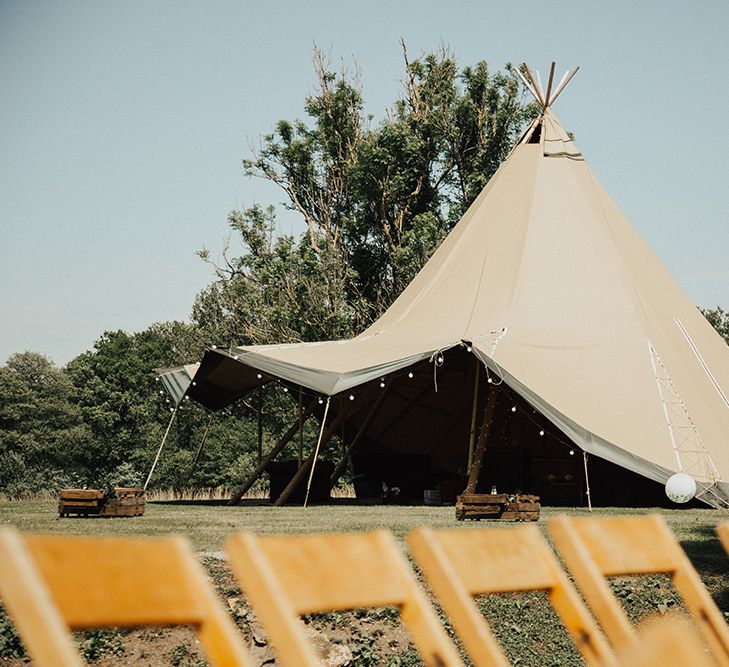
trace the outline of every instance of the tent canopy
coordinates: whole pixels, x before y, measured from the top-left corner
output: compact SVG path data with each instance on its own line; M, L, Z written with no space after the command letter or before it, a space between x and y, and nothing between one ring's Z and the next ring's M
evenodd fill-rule
M207 350L188 394L213 410L226 406L262 383L276 379L320 395L369 394L374 381L403 374L408 368L428 368L448 349L472 354L526 402L572 438L582 449L656 481L665 482L670 475L682 469L696 479L702 500L720 506L729 499L729 349L609 198L547 103L502 165L426 265L390 308L362 334L350 340L279 345L262 345ZM464 369L459 393L449 409L470 408L471 375ZM432 449L432 441L423 433L422 450ZM385 433L369 432L373 442L387 437Z

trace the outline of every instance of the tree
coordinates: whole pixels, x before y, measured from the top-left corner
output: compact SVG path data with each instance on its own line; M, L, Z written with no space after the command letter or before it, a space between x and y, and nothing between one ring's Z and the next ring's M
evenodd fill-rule
M713 309L701 309L701 311L709 322L716 330L723 339L729 344L729 312L723 310L721 307L718 306Z
M410 61L403 44L405 70L402 98L388 110L385 119L376 125L365 115L359 74L333 73L319 49L313 54L318 90L304 102L309 122L280 120L272 133L262 137L259 150L243 163L246 175L272 181L286 194L286 206L301 215L307 230L300 238L276 234L276 210L256 205L231 213L227 221L244 245L243 253L233 258L226 244L222 262L214 265L217 280L197 297L192 319L215 340L222 343L264 343L346 338L360 331L387 308L427 260L497 168L528 121L539 111L535 105L525 105L510 64L504 72L493 73L485 62L460 70L452 53L444 49ZM212 263L207 249L199 256Z
M66 373L55 366L46 356L33 352L12 354L5 366L0 368L0 488L14 495L25 492L54 491L61 486L75 485L84 478L87 471L81 461L83 453L91 441L91 435L74 400L74 388Z

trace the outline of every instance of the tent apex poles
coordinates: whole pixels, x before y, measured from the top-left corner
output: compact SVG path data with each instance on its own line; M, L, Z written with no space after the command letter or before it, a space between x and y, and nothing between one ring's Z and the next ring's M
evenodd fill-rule
M143 488L146 492L147 488L160 457L167 438L177 413L179 405L173 409L173 410L166 430L146 480L144 484Z

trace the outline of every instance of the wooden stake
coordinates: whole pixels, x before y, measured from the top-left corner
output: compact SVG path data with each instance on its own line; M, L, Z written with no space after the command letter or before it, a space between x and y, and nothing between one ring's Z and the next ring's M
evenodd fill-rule
M499 391L497 387L492 386L489 393L485 409L479 438L475 450L472 464L469 469L468 482L464 494L474 494L481 471L488 437L492 427L492 423L498 399Z
M472 404L472 411L469 444L467 469L470 471L473 459L474 447L475 443L476 423L478 403L479 393L480 373L481 363L475 356L474 359L476 364L475 371Z
M254 472L241 488L235 492L228 502L229 505L234 505L238 503L246 493L266 470L268 466L283 449L288 442L293 438L299 428L299 418L298 418L278 442L262 460ZM313 413L317 401L313 400L307 407L301 416L301 420L306 421Z
M310 468L314 460L317 450L313 449L311 453L298 469L294 476L279 497L274 503L274 506L281 506L289 499L296 487ZM341 411L335 418L323 434L319 443L320 447L326 445L334 434L345 414L345 411Z
M380 392L361 425L351 443L346 447L341 460L340 460L330 478L330 490L335 486L345 469L349 458L363 436L380 407L390 389L391 385L389 383L386 388Z
M549 106L550 102L550 95L552 87L553 80L555 67L555 63L554 60L551 64L546 94L545 98L546 102L546 106Z

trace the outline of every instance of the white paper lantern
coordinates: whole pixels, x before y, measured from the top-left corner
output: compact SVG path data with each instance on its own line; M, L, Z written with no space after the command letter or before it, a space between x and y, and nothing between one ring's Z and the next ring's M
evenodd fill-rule
M685 473L676 473L669 478L665 487L666 494L670 500L676 503L685 503L690 501L696 494L696 484L693 478L689 475Z

